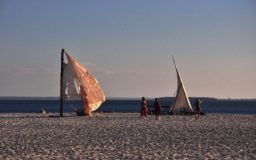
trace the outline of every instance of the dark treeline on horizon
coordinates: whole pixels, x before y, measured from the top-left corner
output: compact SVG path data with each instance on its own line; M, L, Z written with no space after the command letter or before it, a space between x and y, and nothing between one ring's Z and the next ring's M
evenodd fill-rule
M59 97L34 97L26 96L28 97L14 96L0 96L0 100L59 100ZM199 99L203 101L207 101L224 100L256 100L256 98L223 98L205 97L189 97L190 102L191 101L196 101L194 100ZM130 97L132 98L126 97L107 97L106 100L139 100L142 98L140 97ZM175 97L154 97L157 98L161 101L173 101ZM149 97L150 98L145 97L149 100L153 100L155 98Z

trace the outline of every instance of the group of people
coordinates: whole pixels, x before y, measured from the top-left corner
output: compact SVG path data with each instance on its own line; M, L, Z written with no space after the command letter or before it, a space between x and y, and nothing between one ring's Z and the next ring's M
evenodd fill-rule
M147 117L148 113L147 102L145 98L146 97L142 97L140 112L141 117ZM161 108L161 106L157 98L155 98L154 107L154 112L156 116L156 120L160 120Z
M142 97L141 104L140 113L141 117L147 117L148 115L147 101L146 101L145 97ZM160 120L161 108L161 106L157 98L155 98L154 105L154 111L156 118L156 120ZM198 98L195 103L195 118L196 120L200 118L201 110L201 103L202 103Z

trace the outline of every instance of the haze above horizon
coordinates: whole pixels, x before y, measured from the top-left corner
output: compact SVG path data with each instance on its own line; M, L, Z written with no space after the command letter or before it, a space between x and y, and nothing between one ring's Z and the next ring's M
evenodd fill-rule
M0 96L15 96L50 97L59 95L60 55L62 47L82 64L86 66L96 77L103 89L107 97L160 97L173 96L177 86L175 69L171 58L173 54L189 97L244 98L256 98L256 44L256 0L224 0L206 1L202 0L188 1L175 0L171 1L132 0L126 1L111 0L107 1L99 0L90 1L46 0L42 1L26 0L22 1L14 0L1 0L0 5L0 89Z

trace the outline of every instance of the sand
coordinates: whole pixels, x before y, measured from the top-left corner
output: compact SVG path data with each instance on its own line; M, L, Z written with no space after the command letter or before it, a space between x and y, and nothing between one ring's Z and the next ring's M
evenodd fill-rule
M106 113L92 117L77 117L72 113L68 113L66 117L49 117L49 115L22 113L14 114L0 114L0 159L256 159L256 115L239 115L209 114L196 121L193 116L161 116L161 121L155 121L155 116L150 116L146 119L141 119L137 113Z

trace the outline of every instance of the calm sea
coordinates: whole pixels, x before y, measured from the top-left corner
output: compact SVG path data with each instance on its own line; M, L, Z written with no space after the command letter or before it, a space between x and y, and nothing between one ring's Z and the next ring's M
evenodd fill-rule
M204 101L202 104L202 111L206 113L217 113L240 114L256 114L256 99L252 100L214 100ZM0 113L30 113L39 112L42 107L49 112L59 112L59 100L0 100ZM140 107L140 99L110 99L102 104L98 111L113 112L138 112ZM81 108L81 101L66 101L64 105L64 112L72 112L72 106L79 108ZM173 102L164 100L166 101L160 101L161 105L167 107L163 107L163 110L168 110L170 105ZM153 106L153 100L149 100L147 104ZM192 99L191 104L194 109L194 102Z

